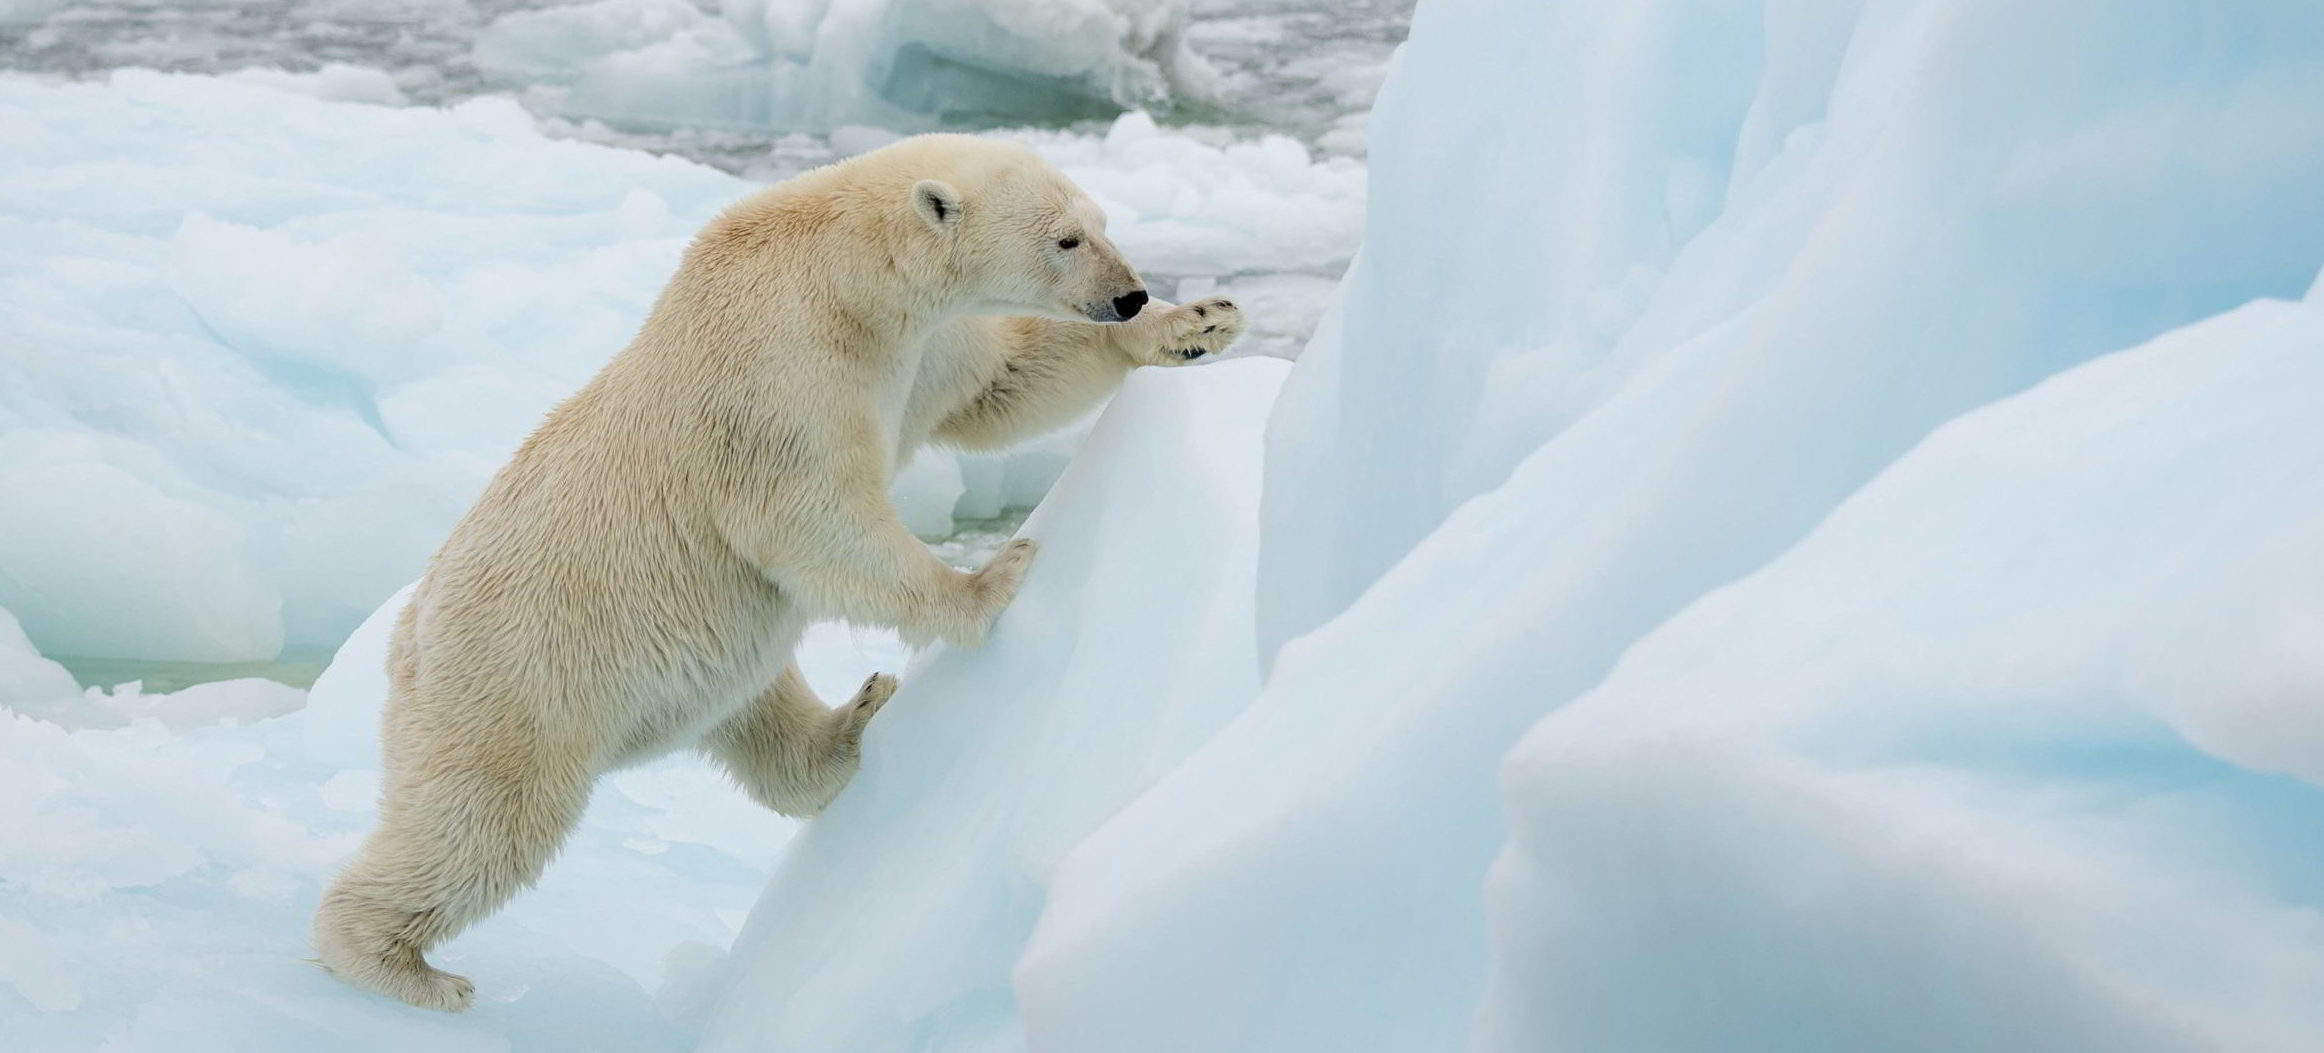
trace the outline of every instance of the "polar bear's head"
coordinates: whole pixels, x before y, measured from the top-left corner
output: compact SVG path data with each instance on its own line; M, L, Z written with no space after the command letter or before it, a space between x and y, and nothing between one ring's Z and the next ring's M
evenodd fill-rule
M1060 171L1037 155L1021 147L963 136L930 136L917 142L937 141L945 163L943 177L918 179L909 190L909 205L949 263L963 306L978 313L1028 314L1073 320L1116 322L1134 317L1149 298L1142 281L1105 234L1104 212Z

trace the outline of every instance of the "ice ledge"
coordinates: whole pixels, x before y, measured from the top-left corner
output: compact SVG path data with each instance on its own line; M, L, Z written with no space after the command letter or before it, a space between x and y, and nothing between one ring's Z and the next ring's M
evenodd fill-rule
M1287 363L1251 358L1190 369L1137 372L1023 532L1043 543L1039 564L989 642L977 651L938 651L918 664L868 735L864 771L794 845L733 951L730 985L702 1046L708 1051L873 1050L920 1048L916 1035L941 1034L944 1049L1007 1049L1020 1042L1009 978L1061 857L1086 834L1243 708L1258 686L1252 615L1261 432Z

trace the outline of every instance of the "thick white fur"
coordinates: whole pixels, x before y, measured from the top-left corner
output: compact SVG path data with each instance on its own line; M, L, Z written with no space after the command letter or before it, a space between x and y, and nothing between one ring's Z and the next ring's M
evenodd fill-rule
M827 710L789 662L801 630L816 619L891 626L912 640L975 645L1014 594L1034 552L1019 539L974 574L948 568L902 527L886 495L894 470L925 442L991 449L1082 415L1139 364L1177 365L1222 349L1241 329L1241 313L1221 299L1178 307L1153 301L1130 322L1094 324L1141 283L1103 234L1103 215L1055 169L1021 148L955 135L916 138L765 190L733 206L702 231L632 344L543 422L448 538L399 621L392 641L381 824L325 898L314 923L322 963L347 981L425 1007L457 1011L473 1000L470 981L431 967L423 955L533 882L561 844L602 772L693 744L718 760L756 800L790 815L815 815L854 774L863 727L896 688L892 677L873 676L847 705Z

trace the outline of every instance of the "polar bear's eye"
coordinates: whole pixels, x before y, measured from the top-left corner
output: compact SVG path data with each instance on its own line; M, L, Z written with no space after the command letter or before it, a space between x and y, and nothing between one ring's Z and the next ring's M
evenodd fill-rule
M1079 238L1075 237L1070 237L1059 240L1057 244L1060 249L1069 250L1073 249L1079 246L1081 242Z

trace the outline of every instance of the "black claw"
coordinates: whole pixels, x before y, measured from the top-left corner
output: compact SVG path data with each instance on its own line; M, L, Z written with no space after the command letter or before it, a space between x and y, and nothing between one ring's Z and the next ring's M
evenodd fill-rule
M1205 308L1199 305L1195 305L1191 308L1198 318L1202 317L1206 317L1206 312Z
M1192 360L1200 357L1206 353L1204 349L1198 348L1187 348L1177 350L1176 353L1185 360Z
M1217 330L1217 325L1211 325L1206 327L1201 331L1204 333L1211 333Z

